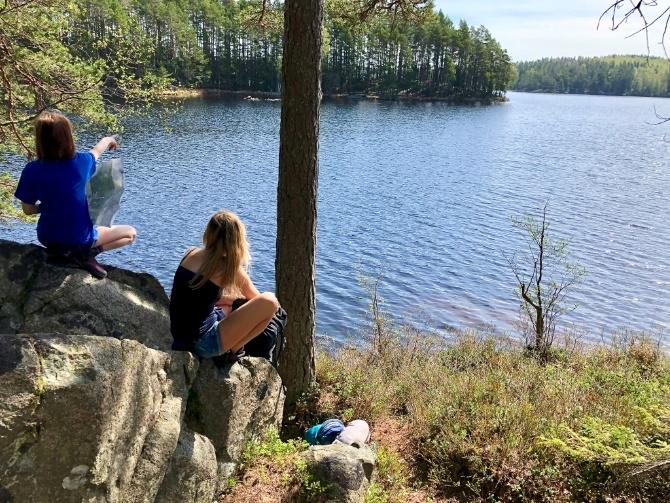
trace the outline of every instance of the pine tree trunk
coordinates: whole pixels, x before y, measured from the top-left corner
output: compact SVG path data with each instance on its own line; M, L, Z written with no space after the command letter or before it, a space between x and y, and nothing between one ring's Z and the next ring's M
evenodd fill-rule
M287 407L289 411L299 396L313 383L315 370L314 353L315 319L315 267L319 128L323 0L286 0L284 10L285 24L282 71L282 98L277 211L276 284L278 299L288 313L288 323L286 329L287 346L280 363L280 372L287 389Z

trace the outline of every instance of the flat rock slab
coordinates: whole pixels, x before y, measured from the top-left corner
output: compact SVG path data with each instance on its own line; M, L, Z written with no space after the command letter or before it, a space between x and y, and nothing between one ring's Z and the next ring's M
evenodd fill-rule
M80 335L94 335L137 340L154 349L169 350L172 342L168 309L169 300L162 286L152 275L108 267L108 277L102 280L94 279L88 272L74 268L48 264L45 248L33 245L24 245L0 239L0 333L64 333Z

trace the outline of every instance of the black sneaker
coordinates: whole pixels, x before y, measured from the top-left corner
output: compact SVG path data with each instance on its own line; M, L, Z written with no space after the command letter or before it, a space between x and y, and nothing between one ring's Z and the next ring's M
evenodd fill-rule
M221 368L238 362L241 358L245 356L244 347L236 352L230 351L218 356L212 358L213 362L217 367Z
M96 278L101 279L105 278L107 276L107 272L97 261L94 256L81 256L77 257L74 261L77 266L87 271Z
M46 257L46 262L52 265L63 266L72 266L72 254L65 252L54 251L47 248Z

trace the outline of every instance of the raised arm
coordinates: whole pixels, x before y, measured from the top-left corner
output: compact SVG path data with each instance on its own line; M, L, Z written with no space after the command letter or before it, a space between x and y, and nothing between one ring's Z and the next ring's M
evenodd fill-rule
M96 146L91 149L91 152L94 156L96 160L107 150L112 151L118 149L118 144L116 136L109 136L101 139Z
M244 297L250 300L261 294L256 288L247 273L243 268L239 268L239 274L241 275L240 282L240 286Z
M239 272L240 278L238 278L242 296L247 299L250 300L260 295L260 292L257 290L252 281L244 269L240 267ZM222 295L215 305L223 309L227 316L232 310L232 305L238 296L231 295Z

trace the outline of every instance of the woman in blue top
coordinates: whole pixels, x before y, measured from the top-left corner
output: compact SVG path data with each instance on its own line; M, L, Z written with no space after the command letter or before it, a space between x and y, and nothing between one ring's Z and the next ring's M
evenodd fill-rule
M72 123L63 115L55 111L46 111L39 115L35 123L35 140L37 159L28 163L22 171L15 195L22 203L22 209L26 215L40 214L37 229L38 240L51 251L67 257L99 278L106 277L106 272L95 259L96 254L130 244L136 239L136 229L130 226L120 225L109 227L93 226L89 213L86 192L86 184L96 170L96 160L107 150L115 150L118 146L114 137L105 137L89 152L75 152Z

